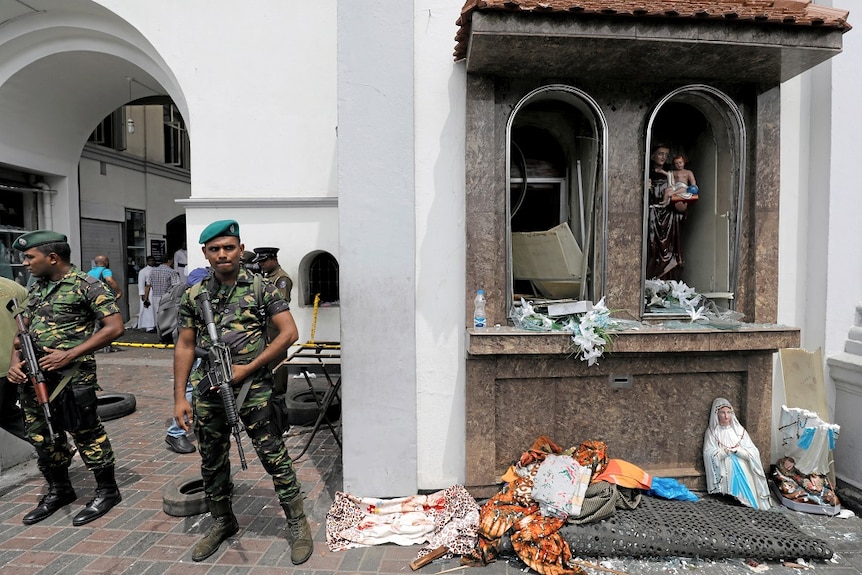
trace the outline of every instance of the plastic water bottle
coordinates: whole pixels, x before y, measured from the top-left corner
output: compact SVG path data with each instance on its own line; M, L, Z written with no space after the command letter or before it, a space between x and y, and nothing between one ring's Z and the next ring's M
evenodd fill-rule
M474 321L473 328L485 328L487 324L486 319L486 313L485 309L486 301L483 289L478 289L474 301Z

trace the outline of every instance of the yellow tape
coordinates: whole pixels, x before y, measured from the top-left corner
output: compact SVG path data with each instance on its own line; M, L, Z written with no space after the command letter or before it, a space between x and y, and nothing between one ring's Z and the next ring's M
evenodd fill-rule
M153 348L162 349L173 349L175 345L171 344L164 344L160 343L156 344L141 343L125 342L114 342L110 345L114 346L123 347Z

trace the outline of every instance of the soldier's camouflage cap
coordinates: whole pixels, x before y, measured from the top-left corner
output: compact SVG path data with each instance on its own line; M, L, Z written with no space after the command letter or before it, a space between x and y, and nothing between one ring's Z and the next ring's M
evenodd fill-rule
M199 243L205 244L213 239L218 237L229 236L239 237L239 224L234 220L219 220L208 225L201 233L199 239Z
M67 236L58 233L51 230L39 230L20 235L12 244L12 248L22 252L41 245L50 243L67 242Z

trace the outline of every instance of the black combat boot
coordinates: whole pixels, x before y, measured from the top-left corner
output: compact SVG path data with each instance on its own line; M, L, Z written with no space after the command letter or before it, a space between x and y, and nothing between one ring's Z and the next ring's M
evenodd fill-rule
M115 478L115 469L113 465L111 466L95 470L94 473L97 484L96 495L82 510L77 513L73 519L73 526L80 526L88 523L104 515L122 500Z
M45 519L64 506L74 502L77 498L69 477L68 468L57 468L42 471L48 483L48 491L41 499L38 505L24 516L23 521L24 525L32 525Z
M192 559L197 562L205 559L217 551L221 543L238 531L239 527L235 516L232 511L230 499L219 501L208 500L208 503L211 514L214 520L213 524L207 531L199 542L194 547L192 553Z
M310 528L304 510L304 499L301 495L297 495L294 499L281 505L287 518L288 537L291 547L291 562L296 565L304 563L311 555L313 551L313 540Z

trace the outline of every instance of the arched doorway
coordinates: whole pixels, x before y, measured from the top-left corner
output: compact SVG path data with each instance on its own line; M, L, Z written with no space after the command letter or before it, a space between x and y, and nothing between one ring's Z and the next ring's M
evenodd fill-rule
M154 104L155 99L170 103L177 116L188 117L185 97L173 73L150 42L135 28L115 13L90 0L71 0L42 4L38 10L22 2L2 9L3 35L0 39L0 110L0 154L6 167L31 179L33 184L21 192L33 207L29 229L50 228L67 235L72 251L72 262L86 271L95 253L112 253L111 265L126 285L120 304L125 319L138 313L136 273L153 239L163 240L166 221L183 210L172 200L189 195L190 181L188 169L154 157L155 135L168 139L167 120ZM142 138L146 127L151 127L149 142Z

